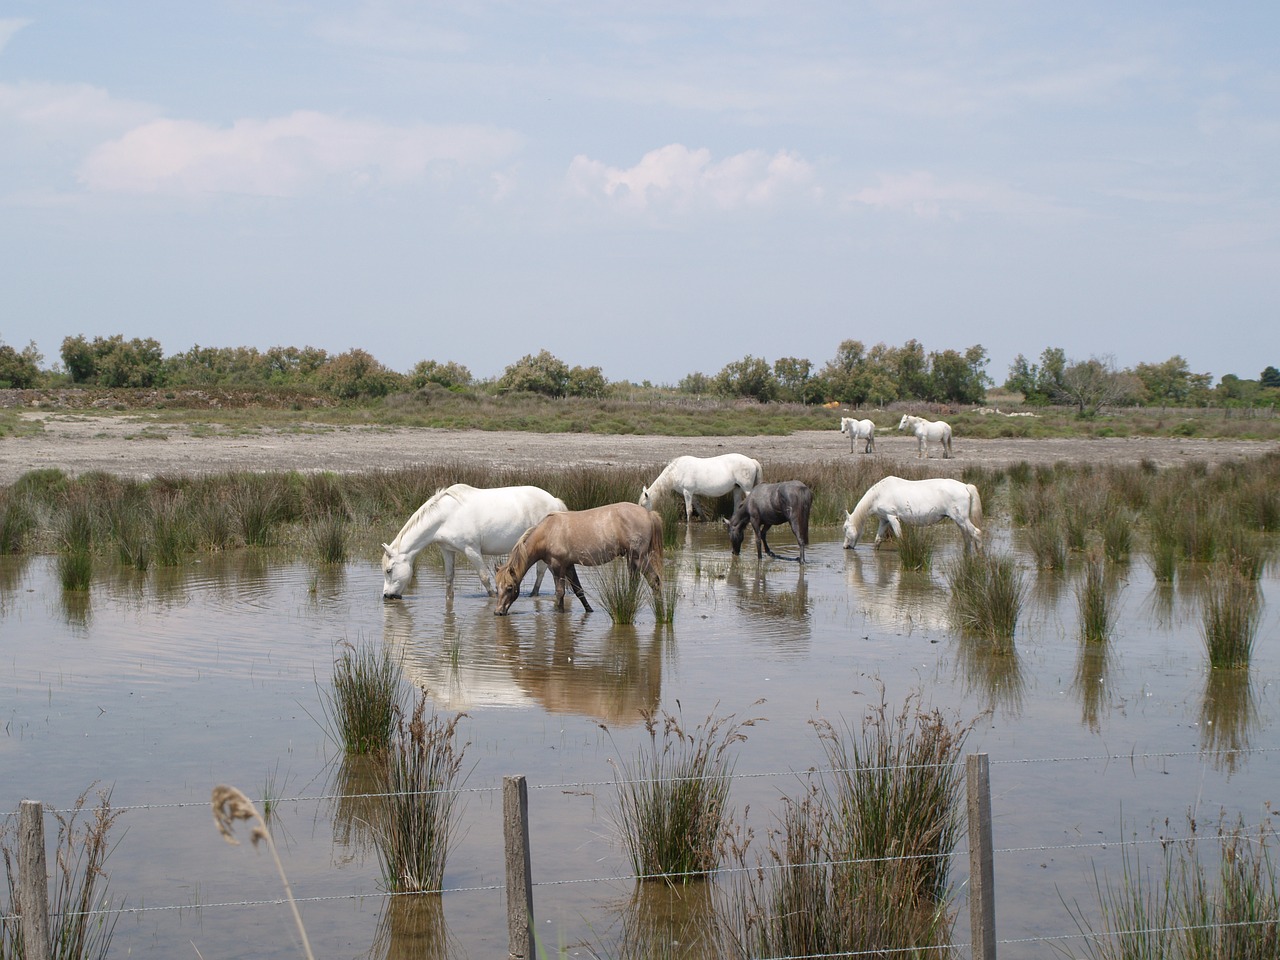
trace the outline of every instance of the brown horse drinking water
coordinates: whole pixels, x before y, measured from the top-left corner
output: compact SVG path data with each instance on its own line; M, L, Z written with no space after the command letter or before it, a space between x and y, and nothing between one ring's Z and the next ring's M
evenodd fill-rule
M529 568L542 560L554 576L557 610L564 610L567 581L587 612L592 611L578 578L576 565L599 566L623 556L633 570L643 575L655 592L660 591L663 535L661 516L633 503L616 503L591 509L553 513L526 531L513 547L508 561L497 569L495 576L497 596L496 615L505 615L519 594L520 583Z

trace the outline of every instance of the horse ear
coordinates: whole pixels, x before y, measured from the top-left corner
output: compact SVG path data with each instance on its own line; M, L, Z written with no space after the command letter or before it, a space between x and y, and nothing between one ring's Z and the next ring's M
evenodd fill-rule
M382 545L386 556L391 557L392 555L392 549L389 544L383 543Z

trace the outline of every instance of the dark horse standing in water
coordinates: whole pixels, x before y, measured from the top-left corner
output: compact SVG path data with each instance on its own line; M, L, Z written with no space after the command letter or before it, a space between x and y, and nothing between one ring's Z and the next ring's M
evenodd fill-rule
M806 562L805 552L809 537L809 519L813 495L811 489L802 482L793 480L776 483L765 483L755 486L736 508L731 518L727 521L733 556L739 555L748 522L756 535L757 557L762 560L762 550L775 559ZM779 557L768 547L766 535L771 526L788 522L799 546L799 557Z

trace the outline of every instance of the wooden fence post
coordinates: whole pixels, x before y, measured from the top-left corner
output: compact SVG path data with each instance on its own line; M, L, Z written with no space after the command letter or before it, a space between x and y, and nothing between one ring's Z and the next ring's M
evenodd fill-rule
M970 873L970 894L971 954L974 960L995 960L996 954L993 853L988 755L984 753L967 755L966 771Z
M509 939L509 955L512 960L534 960L531 861L529 842L527 785L524 776L508 776L503 779L503 810L506 871L506 892Z
M44 839L42 803L25 799L20 805L19 822L19 879L18 902L21 912L21 921L27 960L50 960L50 946L48 916L48 880Z

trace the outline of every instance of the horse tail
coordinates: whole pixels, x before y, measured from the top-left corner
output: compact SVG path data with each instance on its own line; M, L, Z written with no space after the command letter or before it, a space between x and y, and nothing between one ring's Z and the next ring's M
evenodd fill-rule
M798 523L801 537L805 545L809 545L809 521L813 496L812 489L806 486L805 495L800 505Z
M980 494L978 488L972 484L965 484L970 496L969 513L969 519L976 526L981 526L983 519L983 509Z
M754 474L752 484L753 488L764 482L764 475L761 463L757 460L754 459L751 461L754 466Z

